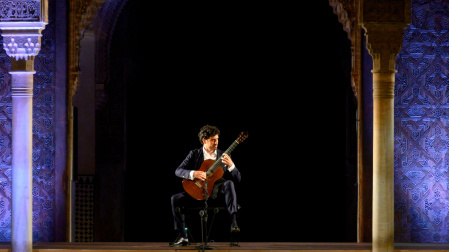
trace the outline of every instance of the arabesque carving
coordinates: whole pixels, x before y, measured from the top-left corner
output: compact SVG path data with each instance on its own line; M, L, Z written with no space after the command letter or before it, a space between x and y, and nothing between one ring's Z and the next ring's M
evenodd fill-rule
M329 5L333 8L333 12L337 15L339 21L343 26L344 31L346 31L348 35L348 38L351 42L351 54L352 58L351 75L351 83L355 97L359 98L360 89L361 73L361 64L360 66L361 58L361 36L359 20L356 10L358 9L360 4L358 0L329 0Z
M41 7L40 0L23 0L19 1L7 0L2 0L2 4L0 10L0 21L39 21Z
M106 0L70 0L69 29L69 88L68 86L69 97L70 101L76 90L76 80L78 75L79 69L79 43L83 33L88 28L95 16L98 10L101 6Z
M5 36L4 43L4 49L8 56L17 60L20 59L28 59L28 57L37 56L41 48L40 41L40 36L20 36L14 35L16 36Z

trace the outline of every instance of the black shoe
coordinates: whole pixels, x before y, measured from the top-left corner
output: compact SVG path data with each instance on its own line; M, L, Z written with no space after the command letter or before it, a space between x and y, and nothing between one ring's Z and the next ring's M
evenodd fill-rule
M180 235L179 235L174 242L170 242L169 245L172 246L187 246L189 243L188 238L185 238Z
M235 221L233 222L232 222L230 230L231 234L232 233L240 232L240 228L238 226L236 221Z

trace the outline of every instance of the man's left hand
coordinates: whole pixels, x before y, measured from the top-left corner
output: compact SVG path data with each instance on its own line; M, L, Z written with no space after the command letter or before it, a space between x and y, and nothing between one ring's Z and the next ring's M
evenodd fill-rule
M222 163L223 163L229 167L231 167L233 165L233 161L232 160L228 154L224 153L222 157Z

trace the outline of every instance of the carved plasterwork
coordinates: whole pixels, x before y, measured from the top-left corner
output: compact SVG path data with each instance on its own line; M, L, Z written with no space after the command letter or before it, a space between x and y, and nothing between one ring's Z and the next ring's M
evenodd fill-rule
M343 24L343 29L350 35L351 31L355 29L354 28L352 24L355 20L354 13L352 9L354 8L350 3L349 1L341 0L329 0L329 4L333 9L334 15L335 13L338 17L339 22Z
M391 24L387 25L378 23L365 23L363 26L367 32L366 31L367 43L367 49L373 59L373 71L388 71L395 72L395 64L396 58L402 46L404 28L407 26L403 23ZM388 40L385 39L385 36L388 36Z
M9 35L3 34L4 40L3 47L8 56L17 60L20 59L28 59L32 57L37 56L41 48L40 42L41 38L40 34L35 36L19 36L15 34Z
M87 29L88 29L98 10L101 6L106 0L70 0L69 6L70 10L69 19L69 85L68 91L69 93L69 98L71 101L71 98L76 91L76 80L78 75L79 69L79 43L83 33Z
M367 48L373 59L373 71L395 71L395 63L396 57L399 52L402 45L404 30L410 22L411 9L410 0L402 1L394 1L384 0L380 1L370 0L364 0L363 12L361 14L362 27L366 30L367 44Z
M360 26L359 22L358 11L360 4L360 0L329 0L329 5L333 8L333 12L337 15L339 21L343 26L344 31L346 31L351 42L351 64L352 62L351 71L351 83L355 96L358 97L360 92L361 68L361 37Z
M0 21L39 21L41 12L41 5L40 0L2 0L2 4L0 8Z

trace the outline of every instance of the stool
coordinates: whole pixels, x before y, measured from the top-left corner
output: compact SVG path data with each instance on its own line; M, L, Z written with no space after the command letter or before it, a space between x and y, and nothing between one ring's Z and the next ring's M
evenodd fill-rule
M183 207L182 210L186 218L185 222L185 226L187 231L187 234L192 241L196 243L193 235L190 228L191 221L187 219L189 219L196 214L200 215L201 223L201 229L202 241L205 241L206 246L207 245L209 237L216 214L224 210L227 214L227 208L222 206L208 206L206 211L208 213L204 213L204 207ZM240 246L238 239L238 233L230 233L230 246ZM208 221L209 223L208 217L209 212L213 212L212 218L208 227ZM238 211L242 208L238 205Z

